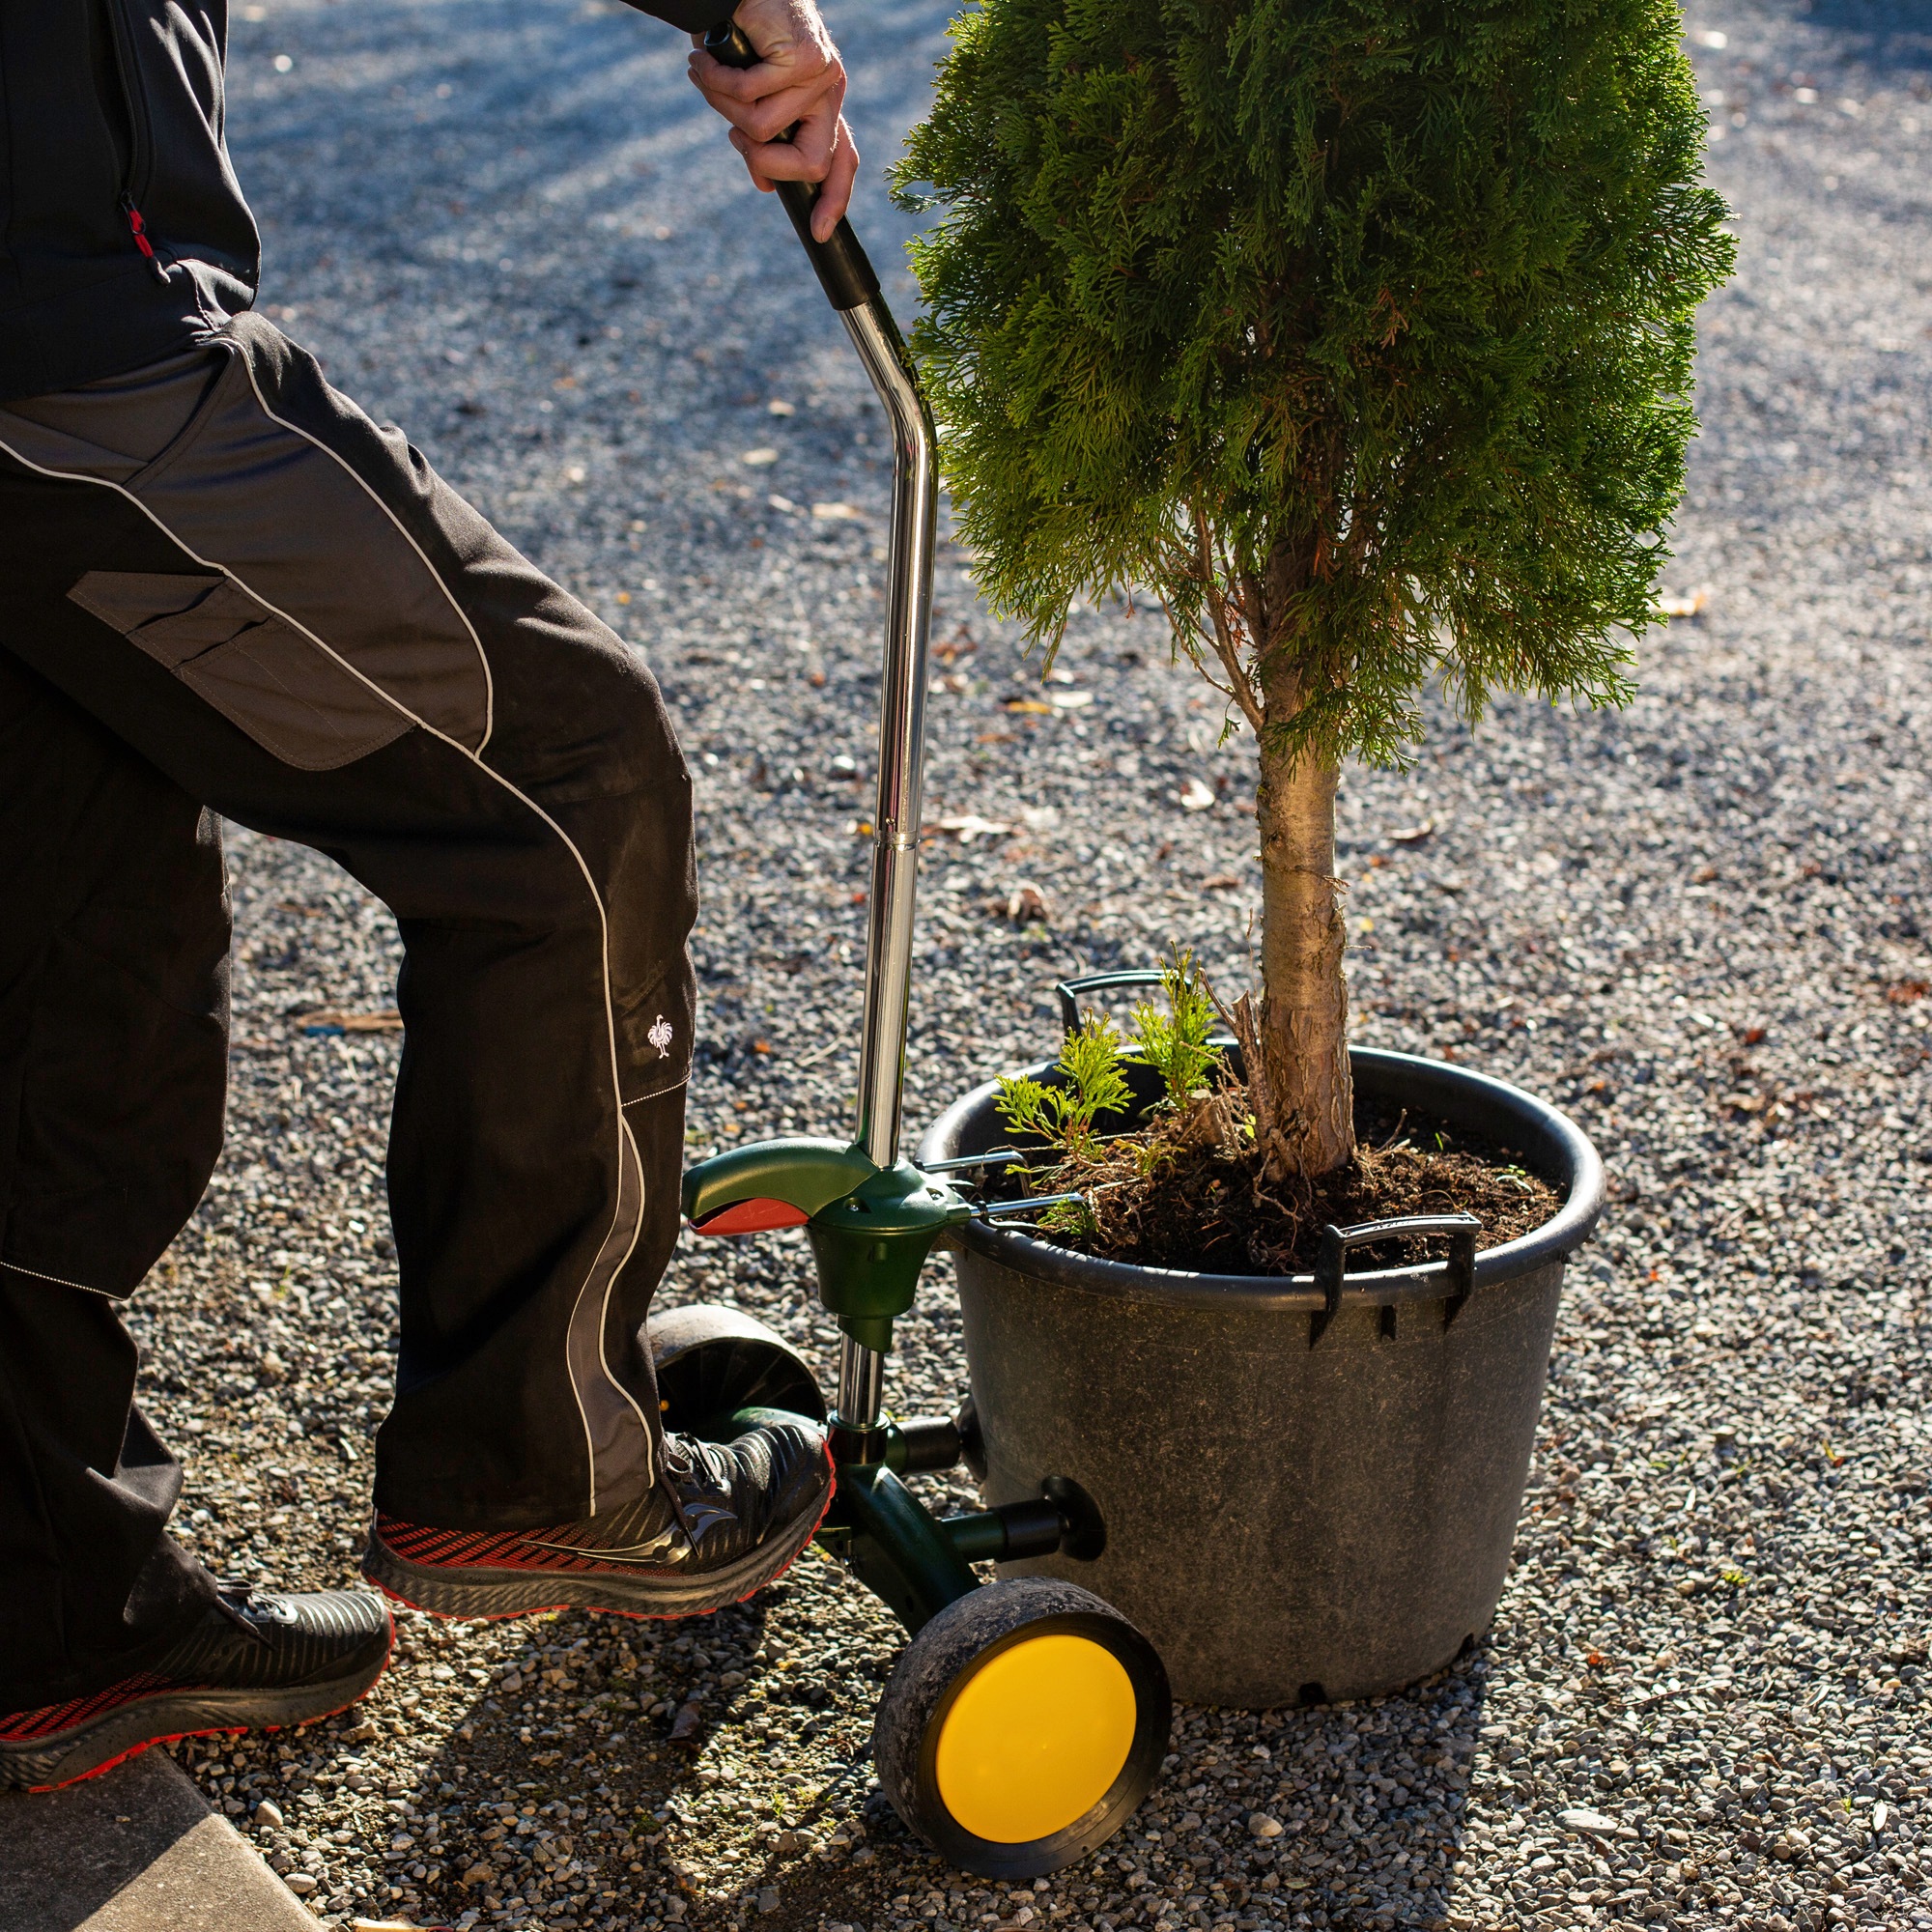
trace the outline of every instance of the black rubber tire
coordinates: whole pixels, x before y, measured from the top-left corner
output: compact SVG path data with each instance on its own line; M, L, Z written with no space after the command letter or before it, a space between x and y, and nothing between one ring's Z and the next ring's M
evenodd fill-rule
M829 1409L814 1376L803 1357L773 1330L742 1311L716 1304L695 1304L651 1317L640 1338L653 1362L666 1428L675 1432L705 1435L717 1431L735 1410L755 1407L781 1409L823 1424Z
M953 1603L918 1632L897 1663L878 1705L873 1733L873 1763L882 1788L909 1829L959 1868L985 1878L1009 1881L1048 1876L1104 1843L1131 1818L1154 1783L1169 1744L1173 1703L1160 1657L1136 1628L1104 1601L1078 1586L1044 1577L997 1580ZM940 1726L957 1691L991 1656L1027 1637L1063 1632L1102 1643L1123 1664L1135 1693L1136 1719L1132 1745L1115 1784L1089 1812L1052 1835L1021 1843L992 1841L972 1833L947 1811L934 1772Z

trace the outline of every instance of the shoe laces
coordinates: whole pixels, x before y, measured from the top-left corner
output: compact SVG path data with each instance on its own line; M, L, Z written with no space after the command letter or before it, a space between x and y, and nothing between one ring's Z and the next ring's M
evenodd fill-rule
M658 1480L673 1517L690 1548L696 1550L698 1538L694 1532L675 1479L681 1475L708 1481L716 1488L728 1492L729 1484L711 1464L705 1451L708 1446L696 1438L677 1438L668 1435L664 1439Z
M674 1478L693 1469L697 1460L691 1447L668 1436L664 1439L658 1482L688 1548L695 1549L696 1544Z
M272 1640L247 1612L253 1598L253 1585L246 1580L233 1579L219 1579L216 1583L213 1606L232 1623L257 1642L267 1646L271 1645Z

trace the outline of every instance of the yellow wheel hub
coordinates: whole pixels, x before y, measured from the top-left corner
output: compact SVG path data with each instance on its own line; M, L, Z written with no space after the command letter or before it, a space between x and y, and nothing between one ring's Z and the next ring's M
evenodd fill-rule
M936 1749L935 1775L940 1798L956 1823L984 1840L1017 1845L1049 1836L1076 1821L1105 1796L1125 1765L1136 1728L1136 1696L1126 1670L1109 1650L1084 1636L1054 1633L1027 1639L997 1654L971 1675L945 1715Z

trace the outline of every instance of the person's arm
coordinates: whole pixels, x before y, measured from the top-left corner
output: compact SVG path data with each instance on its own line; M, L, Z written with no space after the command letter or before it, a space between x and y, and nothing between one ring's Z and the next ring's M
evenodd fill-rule
M730 138L759 189L769 192L780 180L801 180L821 185L812 218L813 236L828 242L849 203L859 156L841 111L847 76L814 0L741 0L734 10L726 6L702 24L732 17L762 59L747 70L726 67L696 45L690 60L690 75L711 106L730 124ZM654 0L653 12L681 0Z

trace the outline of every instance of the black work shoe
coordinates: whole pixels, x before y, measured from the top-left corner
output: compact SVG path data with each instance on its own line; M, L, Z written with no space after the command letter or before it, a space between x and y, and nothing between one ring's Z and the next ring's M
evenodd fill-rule
M781 1574L810 1541L830 1505L835 1480L823 1433L800 1418L756 1427L724 1446L674 1434L665 1439L657 1481L644 1497L612 1513L554 1527L513 1531L457 1531L413 1523L378 1512L363 1565L364 1575L399 1601L440 1615L469 1618L511 1616L565 1606L661 1617L701 1613L742 1600Z
M352 1591L255 1595L247 1584L223 1584L201 1619L148 1667L90 1695L34 1709L0 1714L0 1790L44 1791L96 1774L157 1742L209 1733L276 1728L331 1715L361 1697L379 1677L388 1658L392 1628L388 1610L379 1598Z

